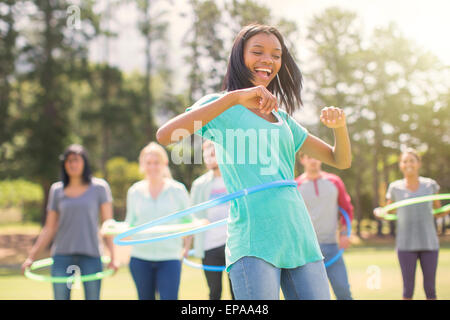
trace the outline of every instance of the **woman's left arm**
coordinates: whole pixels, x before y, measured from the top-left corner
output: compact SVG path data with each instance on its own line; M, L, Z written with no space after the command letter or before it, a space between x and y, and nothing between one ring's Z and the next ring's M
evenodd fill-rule
M342 109L333 107L327 107L322 109L320 119L323 124L329 128L333 129L335 139L335 143L333 147L313 135L309 134L301 148L302 152L331 166L341 169L345 169L350 168L352 159L351 158L351 146L347 128L345 115Z
M111 261L107 268L109 269L113 269L115 273L116 272L118 268L118 264L116 261L115 253L114 249L113 236L109 235L105 235L103 238L110 254ZM112 203L110 202L106 202L102 204L101 204L100 208L101 220L102 225L106 220L113 219L113 214Z
M450 210L448 210L441 213L436 214L433 216L437 219L438 218L444 217L450 214ZM438 209L442 207L440 200L434 200L433 203L433 209Z
M188 258L190 249L191 249L193 240L193 236L188 236L183 238L183 249L182 258Z

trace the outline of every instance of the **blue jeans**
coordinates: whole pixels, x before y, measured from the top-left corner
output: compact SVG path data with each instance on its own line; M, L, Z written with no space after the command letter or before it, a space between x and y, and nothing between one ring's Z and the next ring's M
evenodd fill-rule
M132 276L138 292L138 296L140 300L156 300L156 292L159 292L160 300L177 300L181 274L181 260L154 261L150 261L137 258L131 257L129 265Z
M57 255L59 254L53 256L53 264L51 268L51 275L55 277L68 277L73 275L78 272L82 275L92 274L94 273L101 272L103 268L102 265L101 258L84 255ZM83 282L84 292L86 300L100 300L100 294L101 280L96 280L94 281ZM70 300L71 290L75 284L71 283L53 283L54 295L55 300Z
M323 260L312 262L296 268L282 269L276 267L262 259L251 256L246 256L233 263L229 272L232 283L234 295L237 300L278 300L279 296L280 286L283 291L284 296L286 300L329 300L330 296L329 287Z
M352 300L348 278L345 264L342 256L332 264L326 268L327 275L337 300ZM333 244L320 244L321 251L326 261L334 257L339 251L338 245L335 243Z

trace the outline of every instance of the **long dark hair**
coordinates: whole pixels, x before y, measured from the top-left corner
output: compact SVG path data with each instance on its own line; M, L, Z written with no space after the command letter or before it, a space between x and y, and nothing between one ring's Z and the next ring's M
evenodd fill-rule
M92 172L89 164L87 152L84 147L78 144L73 144L68 146L64 152L60 157L61 175L61 179L63 183L64 188L69 184L70 178L66 171L65 167L65 163L69 155L74 154L80 155L83 159L84 163L84 167L82 175L82 179L85 184L90 184L92 179Z
M281 104L284 105L288 114L292 115L295 110L301 107L302 103L301 95L302 85L302 73L285 45L284 40L281 34L275 27L271 26L256 24L251 24L243 28L238 34L234 42L230 56L226 73L223 84L222 89L228 91L253 87L253 74L246 66L244 60L244 49L246 41L256 34L263 33L275 35L279 41L282 47L282 62L281 67L276 77L271 81L267 87L269 91L277 96L281 100Z

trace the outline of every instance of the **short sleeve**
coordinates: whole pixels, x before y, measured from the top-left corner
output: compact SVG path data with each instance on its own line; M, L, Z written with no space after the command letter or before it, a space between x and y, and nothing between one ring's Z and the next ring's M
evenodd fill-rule
M204 138L215 142L222 141L223 133L227 126L226 123L226 115L223 113L218 116L203 126L195 124L194 126L200 128L193 133ZM221 97L223 95L215 93L217 94L210 94L205 96L200 99L190 107L186 109L186 112L199 108Z
M338 177L336 175L336 180L337 184L336 185L338 189L338 205L344 209L348 214L350 221L353 221L354 211L353 205L352 205L350 196L346 189L345 185L342 180ZM341 217L341 223L345 225L345 218Z
M129 188L127 194L126 209L126 213L125 222L130 226L134 226L135 224L136 217L136 213L134 208L135 206L133 194L133 189L131 188Z
M104 180L100 180L103 182L99 185L101 186L100 191L99 198L100 196L99 202L100 200L100 204L109 203L107 202L112 202L113 199L111 190L109 184Z
M190 204L191 206L196 205L196 204L195 200L198 188L198 185L194 179L194 183L193 181L190 192Z
M204 188L200 182L199 184L199 180L195 180L192 184L191 190L190 193L190 206L194 206L199 204L199 203L203 202L202 192ZM206 217L207 212L206 210L202 210L193 214L193 218L194 217L198 219L202 219Z
M440 189L440 186L439 185L435 180L431 179L431 185L433 193L434 194L438 193Z
M301 125L292 117L286 113L287 112L281 111L284 113L284 117L293 135L294 142L295 148L295 152L297 152L301 147L306 139L308 135L308 132L306 128L305 128Z
M178 196L179 204L179 210L182 210L188 208L190 204L190 200L188 191L187 190L183 184L182 186L179 190L179 198ZM187 223L192 221L192 219L191 215L188 215L183 217L181 219L182 224L183 223Z
M389 184L386 194L386 196L385 196L387 200L390 200L395 201L393 191L394 188L392 183L390 184Z
M60 182L59 182L52 184L52 185L49 191L48 201L47 206L47 210L50 210L58 212L59 199L58 194L58 189L59 191L62 187L62 183Z

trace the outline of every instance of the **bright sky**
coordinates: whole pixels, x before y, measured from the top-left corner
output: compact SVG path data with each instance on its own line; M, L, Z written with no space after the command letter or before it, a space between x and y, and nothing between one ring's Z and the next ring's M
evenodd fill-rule
M306 28L313 16L319 14L325 9L331 6L337 6L344 9L356 12L358 17L363 22L365 34L370 34L375 27L385 27L392 21L396 22L403 34L414 41L420 46L432 52L439 57L441 61L450 66L450 41L448 41L448 33L450 29L450 20L448 16L450 9L450 0L275 0L259 0L273 10L273 15L295 21L300 31L299 47L297 51L302 62L308 55L302 46L306 32ZM126 72L137 70L144 71L145 62L143 54L145 44L142 37L136 29L136 23L139 17L132 3L111 11L117 21L111 24L119 34L119 39L110 42L110 51L109 62L118 66ZM170 20L171 24L169 37L171 47L170 64L175 71L173 80L174 94L186 89L186 77L188 70L185 65L184 58L185 53L179 51L182 39L189 24L188 18L181 18L179 14L188 12L187 0L172 0L176 4L171 12ZM313 97L307 94L308 90L305 90L304 94L305 107L301 121L314 123L317 119L317 113L311 106L310 102ZM91 47L90 53L93 60L98 61L105 61L104 41L96 41ZM108 0L101 0L96 3L100 7L106 4Z
M281 16L296 21L300 29L305 27L312 16L331 6L336 6L356 12L359 18L361 18L366 28L366 33L376 27L386 26L391 21L396 22L401 30L408 38L412 39L421 46L433 52L444 62L450 66L450 43L447 37L450 30L450 19L448 19L450 8L450 1L446 0L279 0L275 1L267 0L260 0L274 10L277 16Z
M329 6L336 6L356 12L358 16L363 22L367 33L377 26L385 26L391 21L395 21L404 34L421 46L433 52L446 64L450 66L450 42L447 37L450 30L450 20L448 16L450 9L450 0L276 0L259 0L273 10L274 15L296 21L300 30L305 30L311 18ZM139 17L131 4L112 12L117 18L115 25L120 35L119 39L111 42L110 62L119 66L127 72L135 69L144 70L144 59L141 53L145 45L136 28L136 21ZM179 17L179 13L186 11L186 0L174 0L176 6L171 18L172 23L170 36L171 44L174 48L178 46L185 31L187 22ZM104 58L103 44L99 41L91 47L92 58L98 61ZM175 63L183 63L182 59L177 58ZM106 0L98 1L104 4Z

